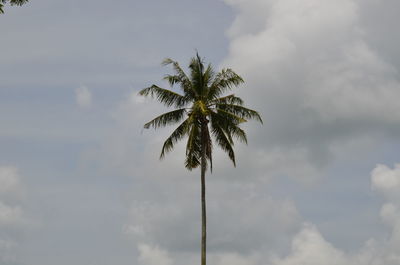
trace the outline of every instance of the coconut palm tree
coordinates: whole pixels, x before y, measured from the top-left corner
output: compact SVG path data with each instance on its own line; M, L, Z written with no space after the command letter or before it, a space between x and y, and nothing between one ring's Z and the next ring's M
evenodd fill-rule
M158 128L179 123L179 125L165 141L162 147L160 159L163 159L166 154L172 150L177 142L187 137L185 167L190 170L200 167L201 171L201 202L202 224L201 251L201 265L206 265L206 209L205 186L205 174L208 167L212 172L212 156L213 142L227 153L234 166L236 166L235 156L233 147L234 139L247 143L246 132L239 126L251 118L263 123L259 113L243 106L243 100L233 94L222 95L228 91L244 82L242 78L230 69L223 69L217 74L209 63L206 68L198 54L190 60L189 75L185 73L177 62L168 58L163 61L163 65L172 65L175 74L167 74L164 79L169 83L171 87L178 86L179 92L162 88L156 85L140 90L139 95L153 97L163 104L174 109L157 117L145 124L143 128Z
M11 5L18 5L20 6L26 3L27 2L29 1L27 0L0 0L0 14L3 13L4 13L3 8L4 4L8 2L10 2Z

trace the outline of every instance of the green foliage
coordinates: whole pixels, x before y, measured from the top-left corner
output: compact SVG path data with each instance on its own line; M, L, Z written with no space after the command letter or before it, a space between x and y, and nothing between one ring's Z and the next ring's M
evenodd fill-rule
M258 112L243 106L243 100L233 94L223 96L224 93L243 83L243 79L231 69L224 69L217 74L209 63L206 68L200 56L196 54L191 60L189 66L189 76L183 71L178 62L168 58L163 61L162 65L171 65L175 74L168 74L164 78L172 87L176 87L181 91L179 93L153 85L140 91L139 95L152 97L169 108L174 106L175 110L160 115L144 125L146 129L151 127L155 129L182 122L165 141L161 152L160 159L164 158L167 153L173 150L176 143L187 136L185 167L190 170L199 167L201 163L202 153L206 158L206 162L212 170L212 136L217 146L226 152L231 161L236 165L234 150L234 139L247 143L246 133L240 128L241 124L253 119L262 123L262 119Z
M26 3L27 2L29 1L27 0L0 0L0 14L4 13L4 9L3 11L4 3L5 5L8 1L11 5L16 5L20 6Z

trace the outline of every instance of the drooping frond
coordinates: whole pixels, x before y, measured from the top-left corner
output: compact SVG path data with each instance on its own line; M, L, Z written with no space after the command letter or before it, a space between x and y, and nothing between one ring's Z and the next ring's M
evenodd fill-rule
M247 122L247 120L239 116L225 110L216 108L217 114L222 117L225 121L227 123L232 123L237 125L238 124L245 122Z
M220 121L216 114L212 114L211 117L211 130L212 134L214 137L217 144L222 150L226 152L233 163L235 167L236 165L235 156L233 148L233 141L231 137L228 133L223 127L227 127L220 123L222 122Z
M211 126L217 126L221 127L226 134L229 140L233 142L232 138L234 137L238 140L242 142L247 144L247 138L246 134L243 129L241 129L234 118L232 119L228 118L224 115L222 115L219 113L213 113L212 116L213 124L212 122Z
M190 170L196 168L200 165L201 157L201 136L200 125L195 122L191 124L191 126L187 143L186 148L186 154L185 167Z
M179 125L174 131L166 140L163 145L160 156L160 160L164 158L166 153L170 152L174 147L176 143L180 140L187 134L189 126L189 120L187 119Z
M258 112L244 107L239 105L218 103L220 104L216 104L217 108L220 110L222 110L230 113L239 117L247 120L252 119L254 119L260 122L261 123L263 123L262 119Z
M234 87L239 85L243 83L244 81L240 76L230 69L222 69L222 71L217 74L214 81L210 86L208 97L210 99L214 99L219 97L225 92L232 89Z
M182 120L186 111L186 109L178 109L173 111L165 113L155 118L149 122L144 125L144 128L147 129L151 127L155 129L159 128L160 127L164 127L168 125L174 124Z
M153 98L155 98L161 103L162 103L168 107L173 106L177 107L181 107L185 106L188 102L188 99L184 96L170 90L159 87L155 85L150 86L150 87L142 89L139 93L139 95L144 96L149 96Z
M207 167L207 159L210 163L210 169L212 173L212 142L210 134L207 123L204 126L203 124L201 139L201 145L203 146L205 154L206 160L206 169Z

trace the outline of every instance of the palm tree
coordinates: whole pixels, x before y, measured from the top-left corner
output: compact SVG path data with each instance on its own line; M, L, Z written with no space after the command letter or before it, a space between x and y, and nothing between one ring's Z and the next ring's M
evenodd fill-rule
M8 2L10 2L11 5L18 5L20 6L26 3L27 2L29 1L27 0L0 0L0 14L3 13L4 13L3 8L4 4Z
M164 143L161 151L160 160L173 149L176 143L187 136L185 167L190 171L200 166L201 172L201 201L202 223L201 252L201 265L206 265L206 209L205 186L205 174L208 166L212 172L212 135L218 146L227 153L234 166L236 166L235 156L233 148L234 138L247 144L246 132L239 125L250 119L254 119L262 123L260 115L255 111L244 107L242 99L232 94L223 96L224 93L244 82L242 78L230 69L224 69L216 74L210 63L206 68L198 54L191 61L189 67L190 75L186 75L178 63L168 58L163 61L163 65L172 65L175 74L166 75L164 79L172 86L179 85L180 93L153 85L140 91L138 95L154 97L162 104L175 109L155 118L144 125L146 129L153 127L155 129L169 125L180 123Z

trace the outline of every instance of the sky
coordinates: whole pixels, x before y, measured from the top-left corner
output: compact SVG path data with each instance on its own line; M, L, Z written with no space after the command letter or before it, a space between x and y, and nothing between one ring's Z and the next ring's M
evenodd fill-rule
M233 91L245 100L247 106L259 111L264 121L264 126L252 121L244 125L249 137L248 145L236 143L237 168L233 167L226 155L215 148L213 173L207 175L208 263L219 265L400 265L400 103L400 34L397 28L400 2L396 0L223 0L118 1L90 0L78 2L55 0L33 0L21 7L4 6L5 13L0 18L0 264L9 265L173 265L200 263L200 171L189 172L184 167L184 144L180 145L162 161L158 159L162 144L173 128L145 131L142 125L166 109L153 100L139 97L137 91L153 84L168 86L161 78L173 70L160 64L167 56L180 62L184 70L196 52L218 70L229 67L242 76L246 82Z

